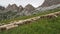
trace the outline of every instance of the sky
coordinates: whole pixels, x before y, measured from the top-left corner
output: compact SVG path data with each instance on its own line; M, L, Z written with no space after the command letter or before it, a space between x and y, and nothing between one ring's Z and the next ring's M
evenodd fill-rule
M22 5L24 7L28 4L30 4L34 6L35 7L37 7L41 5L44 1L45 0L0 0L0 4L1 6L5 6L5 7L9 5L7 4L16 4L17 6Z

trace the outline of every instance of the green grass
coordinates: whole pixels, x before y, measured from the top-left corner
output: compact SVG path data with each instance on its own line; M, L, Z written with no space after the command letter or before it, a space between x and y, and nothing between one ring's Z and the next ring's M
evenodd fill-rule
M13 18L0 21L0 23L5 23L6 24L12 21L15 21L22 20L34 17L47 14L52 13L59 11L60 11L60 8L56 9L50 10L39 12L41 13L30 15L32 16L20 16L16 18Z
M16 28L10 29L12 30L1 31L0 34L60 34L60 15L59 17L50 19L44 18L45 19L40 19L31 23L27 24L25 24Z

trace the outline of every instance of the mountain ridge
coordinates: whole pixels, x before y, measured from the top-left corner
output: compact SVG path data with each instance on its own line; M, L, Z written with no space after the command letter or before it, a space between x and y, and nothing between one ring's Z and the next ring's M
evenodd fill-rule
M59 1L55 0L45 0L43 4L40 6L36 8L30 4L29 4L24 7L20 5L19 7L15 4L10 5L10 4L5 8L2 10L0 10L0 14L1 12L3 15L0 16L4 16L7 18L7 14L8 14L8 16L10 15L9 19L11 17L12 18L11 14L12 15L17 17L18 16L28 16L34 14L40 13L41 11L50 10L60 7L60 0ZM0 8L4 8L2 7L0 6ZM10 12L11 12L9 15L8 13ZM3 13L4 13L5 14L3 14ZM14 17L13 16L13 18L14 18ZM6 15L6 16L5 16L5 15Z

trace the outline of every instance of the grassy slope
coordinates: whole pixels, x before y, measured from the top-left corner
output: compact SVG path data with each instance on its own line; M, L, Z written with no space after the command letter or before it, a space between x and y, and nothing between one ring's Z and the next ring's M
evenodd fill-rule
M45 19L47 18L43 19L40 19L29 24L27 24L20 26L16 28L10 29L12 30L5 31L1 31L0 34L60 34L60 15L59 17L50 19Z
M60 8L52 10L50 10L41 12L37 14L29 16L23 16L15 18L3 20L4 21L0 21L0 23L8 23L12 21L16 21L26 19L31 18L37 16L43 15L55 12L60 11Z
M6 31L4 31L0 32L0 34L60 34L60 15L59 17L50 19L45 19L47 18L43 19L40 19L29 24L26 24L13 29Z

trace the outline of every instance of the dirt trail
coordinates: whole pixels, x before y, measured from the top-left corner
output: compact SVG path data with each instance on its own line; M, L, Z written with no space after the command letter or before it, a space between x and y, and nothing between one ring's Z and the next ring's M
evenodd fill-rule
M35 21L41 18L51 18L58 17L59 14L60 16L60 11L59 11L57 12L56 12L48 14L35 17L24 20L14 21L13 23L7 24L0 26L0 30L8 30L12 28L17 27L24 24L31 23L33 21Z

